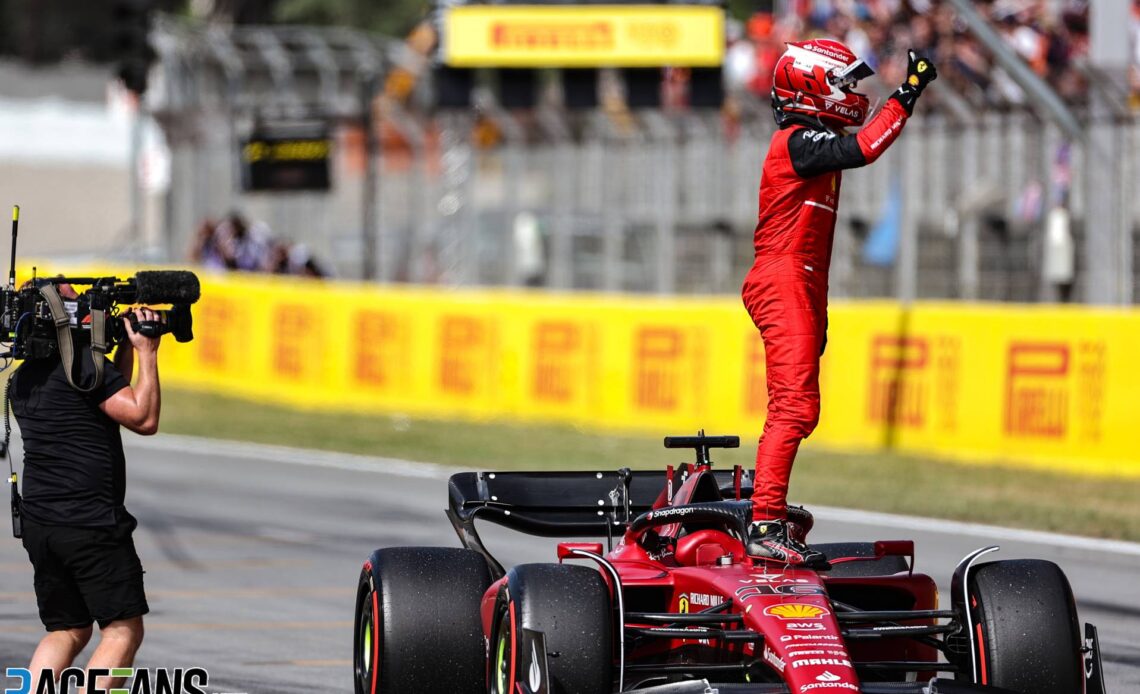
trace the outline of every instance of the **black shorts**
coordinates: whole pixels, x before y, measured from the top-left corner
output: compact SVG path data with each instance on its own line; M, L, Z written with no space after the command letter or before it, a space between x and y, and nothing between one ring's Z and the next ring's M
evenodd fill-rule
M23 544L34 568L34 583L40 617L48 631L87 627L97 621L101 628L114 621L141 616L149 611L143 587L143 569L133 543L132 533L137 524L134 518L128 515L116 525L103 527L72 527L41 525L25 518L23 528Z

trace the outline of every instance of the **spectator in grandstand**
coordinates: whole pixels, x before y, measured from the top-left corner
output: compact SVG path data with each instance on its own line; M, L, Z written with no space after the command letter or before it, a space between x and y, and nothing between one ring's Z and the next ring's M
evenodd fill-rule
M210 269L223 269L227 266L218 243L217 234L217 221L207 218L199 226L195 234L190 252L190 261Z
M988 53L959 21L950 5L917 0L818 0L792 3L792 11L777 21L769 14L758 14L748 21L748 39L754 45L756 72L748 88L765 99L770 91L770 68L783 49L784 43L811 38L834 38L843 42L880 74L879 85L894 85L900 77L891 66L903 55L903 47L911 47L944 66L943 75L956 91L979 104L1019 103L1025 99L1019 87L994 64ZM1039 0L1000 0L990 3L978 3L979 9L987 13L995 28L1032 69L1048 81L1063 98L1071 101L1081 98L1088 87L1077 65L1088 52L1088 4L1083 0L1064 0L1059 3L1046 3ZM1140 3L1135 3L1137 57L1133 77L1135 87L1140 89Z
M270 262L271 236L268 226L261 222L250 223L239 212L234 212L215 229L215 237L225 265L229 269L249 271L267 271Z
M773 135L763 167L759 196L759 212L754 241L755 261L742 286L743 302L763 338L767 370L768 410L756 457L753 521L748 534L749 555L818 568L828 567L826 557L789 535L787 524L787 493L792 465L801 441L813 431L820 415L819 366L826 339L828 275L842 170L871 164L896 140L926 86L937 76L932 62L910 50L905 80L877 114L856 134L845 134L845 128L862 126L870 106L868 97L853 91L857 83L873 74L869 66L836 40L818 39L791 44L776 65L772 101L779 130Z
M273 246L272 256L269 266L269 271L275 274L295 275L316 278L324 278L327 274L319 265L306 245L296 243L286 240L277 240Z

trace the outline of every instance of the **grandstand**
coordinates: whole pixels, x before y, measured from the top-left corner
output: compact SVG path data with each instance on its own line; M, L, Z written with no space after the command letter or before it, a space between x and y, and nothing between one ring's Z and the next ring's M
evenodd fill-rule
M619 45L606 57L480 55L451 39L478 33L449 27L461 9L470 16L521 9L509 3L442 3L404 37L385 37L354 29L221 22L161 14L151 35L158 57L144 105L162 129L170 155L170 186L146 235L167 258L182 259L202 223L237 210L307 248L337 276L464 286L495 285L664 293L733 293L750 261L759 167L773 125L767 100L772 63L788 40L827 35L845 40L879 70L866 89L881 98L900 78L902 50L913 45L933 56L942 76L889 163L846 178L832 274L832 296L1129 303L1135 300L1140 196L1135 196L1137 161L1137 9L1119 0L1095 2L1007 0L986 3L870 0L787 1L750 5L745 17L724 16L718 2L651 5L665 34L689 23L672 23L661 11L702 11L721 17L694 44L670 44L672 64L646 65L646 52ZM271 125L315 127L332 141L327 188L274 193L242 186L241 146ZM1126 61L1094 55L1097 11L1125 33ZM547 9L599 17L592 3L552 3Z

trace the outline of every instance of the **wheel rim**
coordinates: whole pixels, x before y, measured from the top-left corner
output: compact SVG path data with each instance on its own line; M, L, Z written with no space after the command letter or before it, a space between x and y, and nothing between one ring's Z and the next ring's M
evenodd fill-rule
M500 615L497 630L497 638L494 675L492 685L492 694L509 694L510 682L510 664L513 657L511 650L512 635L511 630L512 626L508 609L502 609Z
M358 628L356 636L357 649L354 655L356 676L359 686L357 691L372 692L373 670L376 665L373 661L375 636L374 632L375 616L373 612L373 591L369 582L365 582L362 586L361 595L357 609L358 615Z

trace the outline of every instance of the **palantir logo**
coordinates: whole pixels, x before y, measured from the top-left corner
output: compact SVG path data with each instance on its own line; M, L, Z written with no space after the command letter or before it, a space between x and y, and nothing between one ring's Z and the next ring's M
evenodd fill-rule
M205 687L209 684L209 673L203 668L192 668L158 669L154 670L127 668L101 669L97 668L86 671L80 668L68 668L62 671L57 682L50 670L42 670L36 691L31 690L33 679L30 669L8 667L5 673L9 679L18 681L17 686L4 689L4 694L79 694L83 692L90 694L207 694ZM130 686L107 689L95 686L99 680L106 678L123 679L130 682Z

